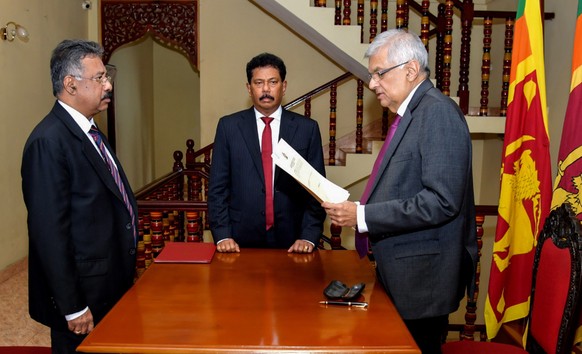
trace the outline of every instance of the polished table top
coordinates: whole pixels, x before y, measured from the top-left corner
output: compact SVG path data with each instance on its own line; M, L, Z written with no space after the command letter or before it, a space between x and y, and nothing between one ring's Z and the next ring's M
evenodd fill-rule
M77 350L85 352L127 353L273 352L421 353L380 284L376 282L374 270L367 259L360 260L355 251L318 251L311 254L290 254L283 250L242 249L238 254L216 253L210 264L166 264L154 263L83 342ZM329 282L337 279L349 285L364 282L366 286L360 300L370 303L367 308L322 305L318 302L325 299L322 291Z

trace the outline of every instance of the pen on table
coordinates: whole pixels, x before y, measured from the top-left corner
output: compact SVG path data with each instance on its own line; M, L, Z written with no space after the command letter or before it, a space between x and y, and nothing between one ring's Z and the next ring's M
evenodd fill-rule
M318 303L325 305L335 305L353 307L360 307L365 308L368 306L368 302L353 302L335 301L321 301Z

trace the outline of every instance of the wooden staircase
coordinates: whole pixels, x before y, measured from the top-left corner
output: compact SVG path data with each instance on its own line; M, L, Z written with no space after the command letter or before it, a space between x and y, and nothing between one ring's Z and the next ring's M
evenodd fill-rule
M516 13L475 11L471 0L423 1L419 3L413 0L381 1L381 8L378 1L368 0L327 1L336 7L324 7L326 1L315 0L249 0L303 38L353 75L352 80L359 80L364 95L374 94L367 88L367 60L363 58L369 42L378 30L373 28L378 21L378 10L381 10L382 29L396 27L418 27L417 33L424 32L429 53L435 46L438 52L447 51L456 58L464 54L454 55L452 49L457 42L445 43L446 51L438 47L438 31L442 31L442 22L430 28L420 24L428 21L437 22L437 17L430 14L430 10L446 11L451 12L448 25L444 30L447 34L462 33L464 37L468 29L461 27L468 18L463 13L456 15L452 14L454 7L468 9L482 18L486 18L481 25L475 25L484 33L481 66L481 81L474 80L472 91L458 91L468 103L469 92L481 92L480 107L463 107L471 134L503 134L505 129L504 108L491 108L487 106L490 84L491 49L490 40L493 25L487 25L487 21L502 18L507 22L500 27L506 31L512 30L511 17ZM340 186L347 187L367 178L389 124L387 115L374 121L367 116L368 125L362 126L362 117L355 117L354 121L361 122L351 131L335 135L336 119L336 106L330 109L330 142L323 147L327 163L326 170L329 179ZM450 92L451 70L451 58L446 59L440 65L436 57L434 67L444 66L434 71L446 72L437 82L438 74L433 82L445 93ZM503 59L499 65L508 71L507 59L509 34L505 33L504 47L497 50ZM459 61L468 61L470 51L463 43L460 50L465 51L465 58ZM467 78L459 78L459 87L470 79L467 72ZM329 82L327 87L321 87L315 90L318 94L324 90L331 89ZM301 102L296 100L285 107L291 109ZM309 102L302 113L310 117ZM389 16L390 11L396 15L392 21ZM463 38L462 42L470 42L470 38ZM499 88L504 85L499 76ZM330 92L330 102L336 93ZM351 9L356 2L357 11ZM357 112L362 115L362 109L358 107ZM449 84L443 89L443 81ZM325 95L316 99L328 99ZM462 70L468 70L468 63ZM320 129L326 129L320 122Z

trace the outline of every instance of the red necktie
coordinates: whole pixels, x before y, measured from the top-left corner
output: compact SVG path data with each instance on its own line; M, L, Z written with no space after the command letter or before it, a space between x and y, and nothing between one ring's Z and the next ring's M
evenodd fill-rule
M137 235L135 224L134 212L124 185L118 170L114 163L110 159L100 133L98 129L93 125L89 132L95 141L101 153L103 159L112 175L113 178L122 196L124 203L130 214L133 228L134 241Z
M361 206L362 205L366 204L371 192L372 186L377 176L379 168L383 160L387 150L401 119L400 115L396 115L395 119L390 127L382 147L378 155L360 201ZM360 257L364 257L368 252L369 247L368 244L368 233L360 233L356 231L355 243L356 249Z
M262 136L262 152L261 150L265 184L265 192L266 196L265 201L266 208L265 212L266 218L266 229L268 230L273 226L274 222L273 190L273 178L272 153L272 133L270 125L273 119L269 117L261 117L265 124Z

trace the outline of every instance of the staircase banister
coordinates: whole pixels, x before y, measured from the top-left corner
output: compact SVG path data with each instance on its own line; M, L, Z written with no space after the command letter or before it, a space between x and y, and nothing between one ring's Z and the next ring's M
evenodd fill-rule
M284 109L290 109L295 106L303 102L308 98L312 97L323 91L329 89L334 83L336 84L354 75L348 71L340 76L316 88L284 105L283 106Z
M504 19L507 18L515 18L516 12L514 11L500 11L478 10L473 11L474 18L483 18L487 17ZM418 3L414 0L408 0L408 6L412 9L419 14L422 14L422 5ZM436 26L438 23L438 17L429 12L427 15L431 23ZM551 20L555 18L555 13L551 12L544 12L544 20ZM463 2L460 0L452 0L455 7L462 10L463 6ZM428 33L432 37L438 29L433 29Z
M479 10L475 10L474 13L474 17L477 18L483 18L487 17L504 19L507 18L515 18L517 12L513 11L497 11ZM555 13L551 12L547 12L545 13L544 14L544 20L553 20L555 17Z
M181 176L183 171L179 171L171 172L147 184L135 192L135 197L139 200L144 198L153 192L157 190L160 186L165 184L172 180L177 178Z
M194 151L193 155L192 156L194 160L201 156L211 152L213 148L213 143L210 143L210 144L198 150ZM191 162L189 163L193 163L195 162ZM187 162L188 164L188 161Z

